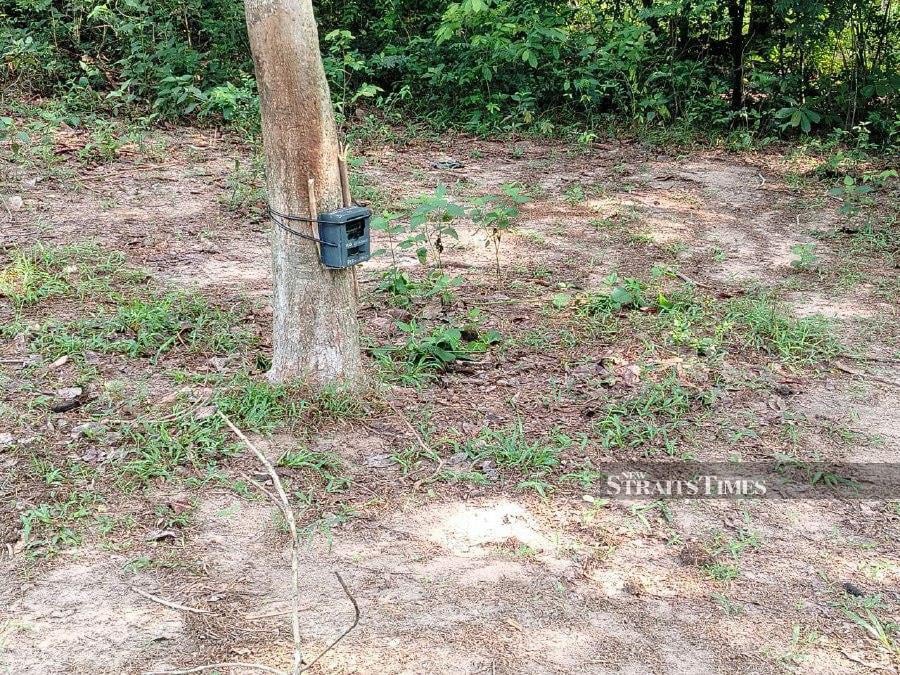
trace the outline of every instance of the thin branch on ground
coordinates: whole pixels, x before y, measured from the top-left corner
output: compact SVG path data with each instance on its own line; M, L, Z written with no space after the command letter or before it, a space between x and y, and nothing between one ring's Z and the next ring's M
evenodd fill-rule
M854 355L845 353L841 353L839 356L846 359L861 362L870 362L892 364L900 364L900 359L896 359L887 357L870 356L862 355Z
M183 611L200 614L208 614L212 613L208 610L187 606L156 596L131 585L131 590L140 595L152 601L167 607L178 610Z
M846 366L835 361L834 367L841 371L862 379L866 379L896 387L900 387L900 382L893 380L862 372Z
M354 611L354 619L351 625L340 635L324 650L306 666L302 668L299 672L304 672L310 669L326 654L331 650L358 625L360 618L360 612L358 604L356 600L349 590L341 575L337 572L334 573L345 594L352 604Z
M392 402L388 401L388 404L397 416L407 427L411 431L417 443L426 455L430 457L438 456L436 452L426 443L419 432L408 419ZM439 474L446 461L442 458L438 457L438 466L431 474L416 481L413 486L414 491L423 483L429 481Z
M278 670L270 667L251 663L233 662L222 662L202 665L194 668L182 670L146 671L143 675L188 675L194 673L199 673L208 670L227 668L239 668L257 670L263 672L274 673L278 675L283 675L283 671Z
M303 664L299 618L299 559L298 555L299 541L295 518L282 483L274 467L266 457L247 437L244 433L233 424L229 417L219 410L218 414L230 429L254 454L272 479L280 505L291 535L292 596L292 628L294 644L294 650L292 671L295 675L300 672Z

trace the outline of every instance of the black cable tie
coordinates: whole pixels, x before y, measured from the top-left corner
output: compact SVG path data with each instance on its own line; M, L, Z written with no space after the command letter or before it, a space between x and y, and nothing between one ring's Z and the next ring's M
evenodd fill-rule
M289 227L279 220L284 219L290 221L314 223L318 224L322 222L316 219L313 219L281 213L269 207L269 211L272 218L276 225L285 231L298 237L319 243L321 245L335 247L340 247L336 243L323 240L314 236L302 233Z
M303 222L320 224L327 221L321 221L317 219L313 219L306 217L282 213L275 210L269 205L269 211L271 215L279 217L289 221L298 222Z

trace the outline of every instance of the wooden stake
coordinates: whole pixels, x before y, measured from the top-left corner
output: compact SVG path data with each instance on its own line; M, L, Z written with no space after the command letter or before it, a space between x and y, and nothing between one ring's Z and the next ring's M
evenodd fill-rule
M318 217L317 206L315 191L315 179L311 177L308 180L308 193L309 207L310 225L312 230L312 234L318 238L318 234L316 226L317 225L316 221Z
M351 206L352 202L349 183L349 178L347 162L347 154L348 150L346 146L341 145L338 160L342 196L343 206L347 207ZM351 269L355 301L359 304L359 287L355 265Z
M338 160L342 194L343 206L348 208L352 203L349 184L349 177L347 161L348 147L341 144Z
M319 234L317 221L318 215L315 188L315 179L311 177L308 180L308 192L310 227L310 233L313 238L319 240ZM315 242L319 256L321 261L321 252L319 242Z

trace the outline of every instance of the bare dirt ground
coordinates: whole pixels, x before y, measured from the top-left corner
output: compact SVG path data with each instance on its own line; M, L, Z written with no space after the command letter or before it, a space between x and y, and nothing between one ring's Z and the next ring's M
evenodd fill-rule
M838 673L897 672L900 610L900 506L888 499L602 501L591 498L592 488L559 477L592 461L635 455L641 448L609 449L591 431L604 410L592 387L609 374L616 397L669 368L696 391L716 385L717 402L679 431L679 451L703 459L762 459L786 452L833 461L897 462L900 442L896 187L887 186L859 216L842 216L814 157L789 151L741 155L709 150L676 155L630 143L600 143L587 147L527 140L498 142L452 137L439 142L373 143L359 151L355 193L381 210L446 184L459 200L497 191L503 183L520 182L534 196L500 246L504 280L496 281L492 251L466 223L443 253L447 271L465 278L450 306L426 302L420 311L433 319L478 307L507 342L422 388L383 384L361 414L311 421L253 437L273 460L299 443L339 456L350 486L317 492L299 515L308 535L301 556L303 650L310 659L351 624L354 610L333 574L339 571L360 608L359 626L312 668L319 673ZM157 364L104 353L86 376L77 358L56 366L41 358L27 327L52 317L79 318L95 310L91 296L51 300L19 310L0 297L0 319L26 327L8 332L1 345L0 505L0 671L12 673L130 673L186 669L214 662L247 662L283 668L291 661L289 537L271 504L254 490L236 491L231 481L260 472L248 455L221 460L216 481L190 465L128 491L110 489L119 438L79 434L79 424L159 410L179 387L203 388L176 373L229 373L253 361L253 354L210 358L179 352ZM99 165L7 163L1 188L11 208L1 215L5 266L19 248L93 242L149 273L159 287L196 289L220 307L251 300L242 320L266 353L270 277L267 235L249 148L205 131L180 129L154 135L146 148ZM810 365L785 364L775 355L737 346L711 367L697 352L642 337L643 315L611 332L589 333L583 315L553 298L595 290L611 272L646 279L654 264L679 269L713 303L730 303L760 285L777 290L785 308L797 316L824 315L847 353L879 361L829 357ZM395 457L418 443L400 414L413 421L449 466L458 459L441 438L465 438L520 419L527 434L587 435L562 453L560 466L540 491L521 484L525 476L481 464L487 482L425 480L440 466L420 457L407 474ZM65 491L34 467L83 463L99 472L79 489L104 492L71 527L79 534L48 549L30 548L21 515ZM382 256L361 267L361 317L374 344L398 339L394 320L410 318L375 289L390 257ZM61 414L48 411L46 399L76 381L99 392L114 380L123 391L114 410L86 406ZM865 217L887 229L892 239L877 252L860 246ZM816 261L809 270L790 265L802 244L814 244ZM413 255L402 252L398 265L421 275ZM447 155L465 166L448 170L431 166ZM286 468L283 475L300 494L300 473ZM734 567L737 575L717 574L716 561ZM189 518L168 520L184 506Z

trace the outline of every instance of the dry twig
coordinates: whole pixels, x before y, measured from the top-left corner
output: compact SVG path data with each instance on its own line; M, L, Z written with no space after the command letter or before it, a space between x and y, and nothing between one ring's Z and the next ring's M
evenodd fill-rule
M294 646L294 654L291 674L297 675L308 670L357 626L360 618L360 611L357 603L339 573L335 572L338 581L354 608L354 622L324 650L320 653L308 664L304 666L301 646L299 620L299 558L298 554L299 542L295 518L282 483L273 465L248 437L221 411L216 411L230 429L253 453L266 470L275 487L276 495L271 494L255 481L251 481L271 498L283 513L291 534L292 588L292 607L291 611ZM174 671L154 671L144 675L186 675L218 668L243 668L284 675L283 671L258 664L231 662L206 664L189 669Z
M354 610L354 619L351 625L340 635L324 650L314 659L307 665L300 670L301 673L310 669L327 653L331 650L358 625L360 618L360 610L357 602L349 590L342 577L338 572L333 572L347 597L350 601Z
M392 402L388 401L388 404L400 420L401 419L414 436L418 444L427 456L433 457L438 455L424 440L418 431L406 417ZM439 457L436 469L429 475L416 481L413 486L414 491L423 483L431 480L439 474L445 463L445 459Z
M144 673L144 675L187 675L201 672L208 670L226 668L242 668L283 675L282 671L266 666L251 663L233 662L207 664L190 669L170 671L149 671Z
M181 604L166 600L136 587L131 586L131 590L140 595L152 601L167 607L178 610L183 611L200 614L207 614L212 613L208 610L186 606Z
M836 362L833 365L839 370L846 373L860 378L867 379L877 382L896 387L900 387L900 382L862 372L846 366L840 363Z
M230 429L254 454L266 470L273 482L280 505L291 535L292 596L292 628L294 643L294 649L292 673L300 673L303 662L300 633L299 614L299 569L298 546L299 540L294 515L282 483L274 467L266 457L247 437L244 433L233 424L229 417L220 411L216 411Z

